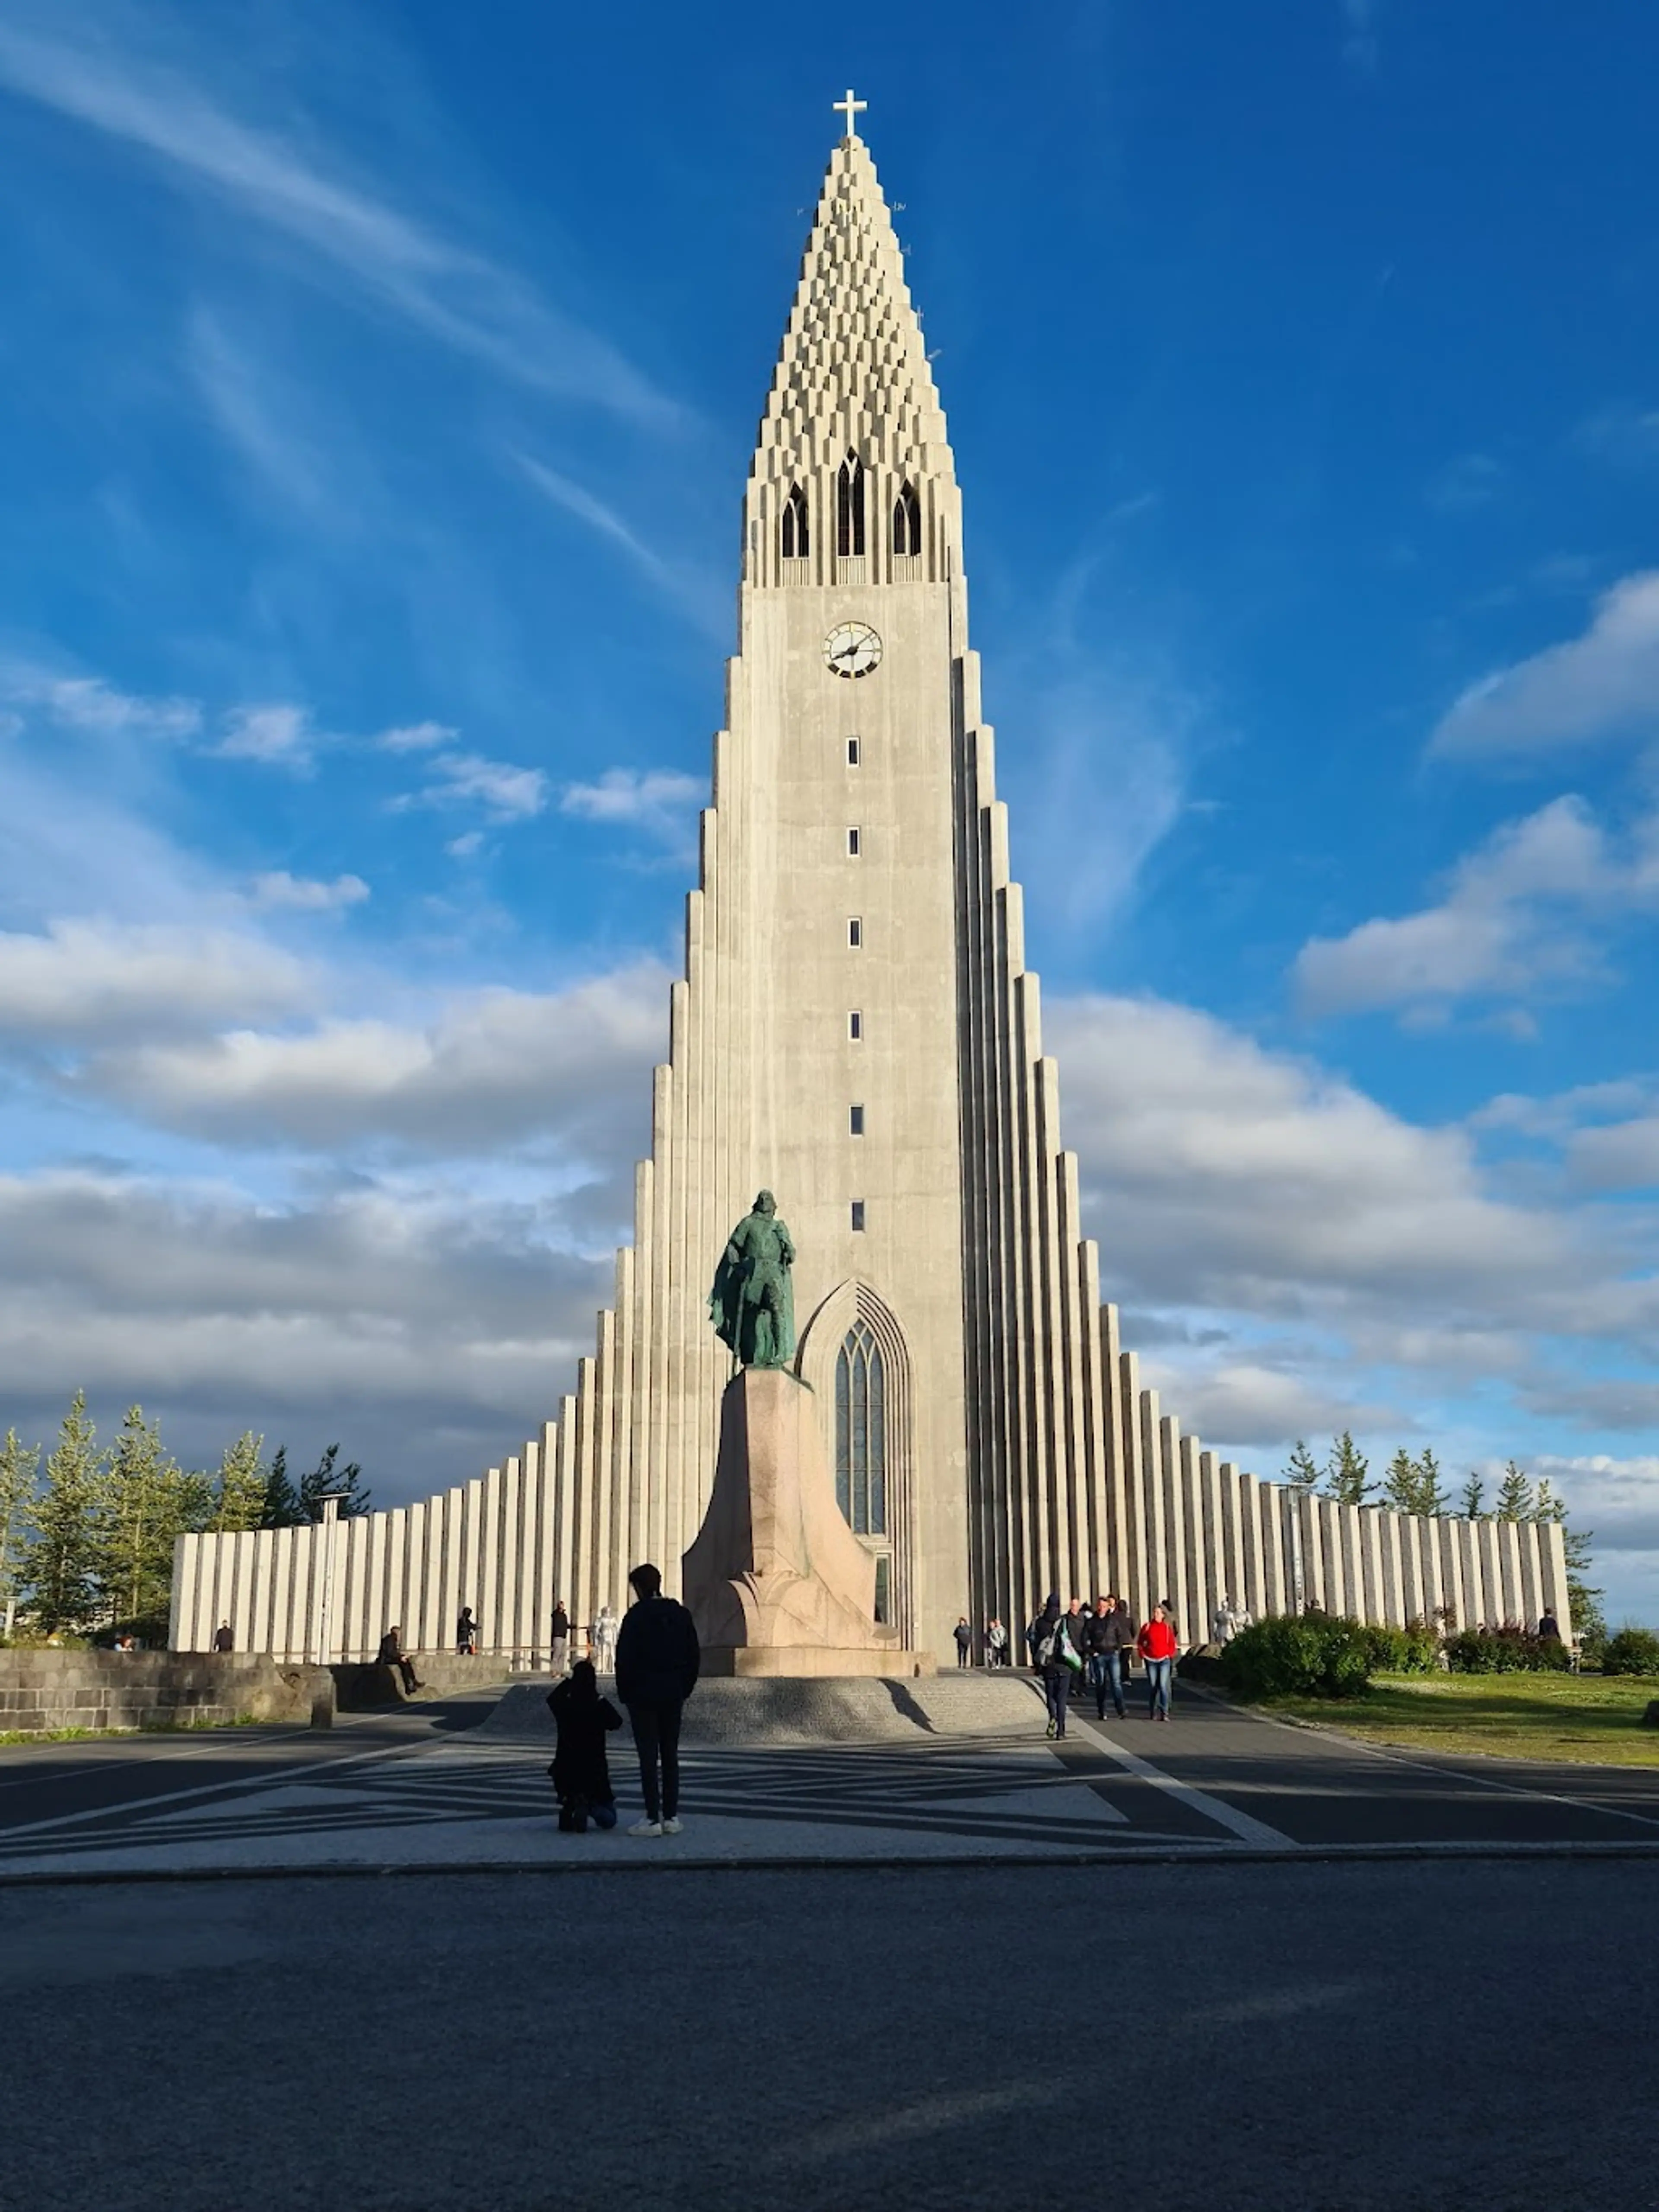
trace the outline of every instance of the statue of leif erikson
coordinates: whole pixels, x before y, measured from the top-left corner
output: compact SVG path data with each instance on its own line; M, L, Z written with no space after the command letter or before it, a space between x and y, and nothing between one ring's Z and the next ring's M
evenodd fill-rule
M786 1225L777 1215L773 1193L763 1189L757 1195L752 1210L733 1230L718 1267L709 1299L709 1310L718 1335L732 1350L733 1367L786 1368L792 1361L796 1346L791 1269L796 1252Z

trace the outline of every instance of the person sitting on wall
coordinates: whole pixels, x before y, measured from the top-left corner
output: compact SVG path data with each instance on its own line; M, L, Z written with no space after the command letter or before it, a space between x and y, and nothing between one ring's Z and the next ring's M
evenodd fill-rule
M228 1623L222 1623L215 1633L211 1648L214 1653L221 1655L230 1654L234 1650L234 1636Z
M546 1700L557 1728L557 1749L549 1770L560 1805L558 1826L561 1832L586 1832L590 1817L596 1826L608 1831L616 1826L617 1816L608 1767L605 1735L622 1727L622 1717L614 1705L599 1692L596 1669L586 1658L575 1663L569 1675L549 1692Z
M405 1693L411 1695L425 1686L416 1676L412 1661L404 1654L401 1646L399 1626L392 1626L382 1638L378 1654L378 1663L385 1667L396 1668L401 1675Z

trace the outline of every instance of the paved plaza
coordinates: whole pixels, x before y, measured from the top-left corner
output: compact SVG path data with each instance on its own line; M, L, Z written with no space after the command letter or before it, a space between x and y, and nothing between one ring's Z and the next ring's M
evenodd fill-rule
M1045 1741L1041 1699L1030 1679L1018 1674L893 1684L775 1686L771 1703L757 1705L754 1685L706 1683L687 1709L683 1835L642 1844L622 1832L560 1836L546 1767L553 1747L542 1684L530 1683L349 1722L327 1733L279 1729L0 1752L0 1880L361 1869L655 1869L872 1861L1076 1860L1406 1851L1659 1853L1659 1771L1529 1765L1382 1752L1189 1695L1171 1727L1153 1728L1136 1703L1128 1719L1101 1727L1078 1708L1063 1742ZM612 1744L623 1829L641 1807L627 1735Z

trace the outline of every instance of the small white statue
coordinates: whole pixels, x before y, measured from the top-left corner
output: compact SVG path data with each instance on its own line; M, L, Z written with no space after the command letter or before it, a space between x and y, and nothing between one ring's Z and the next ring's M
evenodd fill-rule
M617 1630L616 1619L609 1604L601 1607L592 1628L593 1663L598 1673L607 1675L614 1672L615 1655Z

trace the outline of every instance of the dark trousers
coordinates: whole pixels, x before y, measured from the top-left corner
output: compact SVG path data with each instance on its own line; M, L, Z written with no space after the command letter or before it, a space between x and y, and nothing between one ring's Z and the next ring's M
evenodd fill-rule
M970 1663L970 1647L958 1644L957 1648L957 1665L959 1669L968 1668Z
M638 1754L647 1817L653 1821L678 1817L679 1793L678 1752L683 1700L631 1703L628 1708Z
M1043 1678L1050 1719L1059 1736L1066 1735L1068 1694L1071 1677L1070 1670L1045 1670Z
M406 1657L401 1657L394 1662L399 1669L405 1692L411 1694L420 1686L412 1662Z

